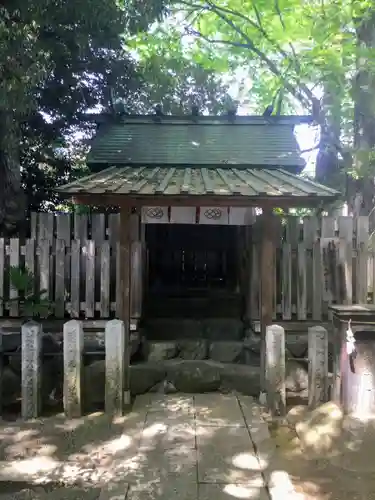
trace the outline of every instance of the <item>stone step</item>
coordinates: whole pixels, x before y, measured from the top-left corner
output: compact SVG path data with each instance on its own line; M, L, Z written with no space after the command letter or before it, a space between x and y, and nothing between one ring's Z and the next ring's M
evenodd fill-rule
M158 318L146 319L144 323L144 330L146 338L150 340L174 340L178 338L191 339L229 340L235 341L242 340L244 333L244 326L242 321L238 318L224 317L222 318L214 317L202 319L192 319L188 317L179 317L177 318Z
M260 353L248 346L244 341L211 341L204 339L184 339L182 338L171 341L149 341L145 340L142 344L142 359L151 362L165 361L169 359L190 360L204 360L209 359L217 362L246 364L256 366L260 365Z
M146 317L184 317L197 318L218 317L231 317L238 318L242 316L243 308L243 304L242 297L237 294L212 294L214 295L198 296L187 295L183 296L169 296L163 295L157 296L153 295L146 298L144 311Z
M253 366L221 363L208 360L195 361L177 360L166 360L161 362L148 362L132 365L130 378L131 392L133 396L152 391L161 391L163 386L177 392L197 393L212 392L220 390L225 391L235 391L252 396L259 396L260 368ZM104 402L105 360L93 362L85 368L84 379L84 392L86 405L90 406Z

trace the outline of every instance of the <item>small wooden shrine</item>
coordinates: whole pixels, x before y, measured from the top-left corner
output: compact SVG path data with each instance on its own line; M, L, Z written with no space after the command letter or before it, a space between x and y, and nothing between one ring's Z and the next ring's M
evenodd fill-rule
M147 248L148 290L167 290L171 293L177 293L184 289L209 290L217 288L235 289L239 282L250 281L239 261L236 247L238 227L252 228L255 212L261 213L262 227L260 278L261 331L272 322L274 275L274 208L320 207L336 198L340 194L332 189L298 176L304 166L294 133L294 126L309 121L309 117L280 116L276 117L220 116L125 116L120 117L99 117L98 131L93 140L87 160L93 174L60 188L61 193L74 199L76 203L98 206L118 206L120 213L120 261L121 318L129 325L131 315L130 306L132 292L142 301L141 283L144 276L144 259L131 257L132 239L142 241ZM245 285L243 293L246 304L250 304L251 288ZM251 316L251 307L246 307L246 315ZM134 215L138 221L134 230Z

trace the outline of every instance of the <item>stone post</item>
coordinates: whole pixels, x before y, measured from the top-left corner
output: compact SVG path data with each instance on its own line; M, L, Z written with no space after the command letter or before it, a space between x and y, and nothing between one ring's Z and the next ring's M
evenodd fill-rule
M40 416L41 404L41 357L42 335L42 327L38 322L30 321L22 325L21 330L21 412L24 419L36 418Z
M266 340L265 368L267 395L267 400L268 406L271 412L272 416L284 416L286 409L286 397L285 374L285 331L281 326L275 325L266 326Z
M64 324L63 333L63 346L64 368L64 381L63 398L65 415L70 418L81 417L83 408L82 399L82 357L84 345L84 338L82 322L77 320L71 320Z
M107 322L105 329L105 363L106 367L105 374L105 411L111 414L118 415L122 415L124 410L124 406L130 404L129 375L129 362L130 358L129 353L129 331L126 331L125 325L123 321L115 319Z
M276 282L275 277L275 260L274 256L275 248L275 217L271 208L266 208L262 207L263 212L261 217L262 223L262 238L260 250L260 314L261 336L260 352L261 352L260 366L261 378L260 382L262 391L266 388L267 384L266 377L266 368L265 364L267 355L266 338L266 330L272 323L274 304L274 298Z
M328 399L328 333L326 329L320 326L313 326L308 329L308 359L309 363L308 372L308 399L309 407L312 409L316 408L319 404L326 402Z

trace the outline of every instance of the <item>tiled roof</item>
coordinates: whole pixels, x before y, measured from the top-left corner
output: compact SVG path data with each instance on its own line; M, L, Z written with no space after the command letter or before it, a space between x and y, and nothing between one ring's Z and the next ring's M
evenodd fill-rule
M295 175L282 168L264 168L260 169L240 168L227 165L227 168L183 167L112 167L62 187L58 190L67 195L76 195L80 194L97 195L108 194L148 197L161 195L168 196L179 196L183 195L196 196L208 195L223 196L232 196L248 198L265 197L287 198L302 197L318 197L322 199L331 199L338 196L338 192L315 182Z
M294 132L295 121L286 118L267 120L262 117L237 117L233 123L222 117L201 117L195 122L190 118L164 117L158 123L153 116L144 117L124 118L123 122L102 124L91 143L91 150L86 161L92 165L133 165L193 165L207 165L216 166L220 165L267 166L280 166L297 171L305 164L300 155Z

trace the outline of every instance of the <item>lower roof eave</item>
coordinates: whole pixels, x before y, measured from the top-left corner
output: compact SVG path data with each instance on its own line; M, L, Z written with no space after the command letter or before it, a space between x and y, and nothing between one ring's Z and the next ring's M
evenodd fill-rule
M324 197L319 196L266 196L245 196L211 195L181 195L177 196L155 195L144 196L113 194L108 193L92 194L82 194L78 193L72 196L73 202L77 204L100 206L130 206L134 207L151 206L204 206L245 207L249 206L260 207L289 208L319 208L330 204L335 201L338 197L333 195Z

